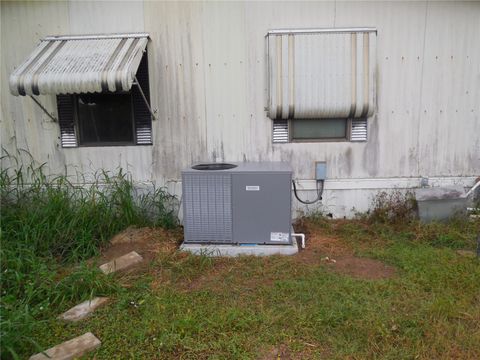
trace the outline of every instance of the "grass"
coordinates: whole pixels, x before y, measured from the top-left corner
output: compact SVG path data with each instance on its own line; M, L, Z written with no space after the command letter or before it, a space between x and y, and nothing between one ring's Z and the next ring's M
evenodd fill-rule
M97 226L82 228L80 239L92 239L78 245L74 238L46 239L57 227L56 217L64 216L65 206L51 218L45 231L28 227L28 237L11 219L18 219L19 224L29 222L28 212L40 211L34 203L17 205L22 209L5 224L2 204L2 252L2 274L4 261L17 272L2 281L2 357L27 357L37 351L90 331L102 340L102 346L89 358L226 359L286 358L353 359L379 358L384 359L479 359L480 354L480 265L477 259L457 255L456 249L474 249L480 223L457 218L448 223L420 224L403 208L398 212L391 201L384 212L380 203L373 214L353 220L328 220L318 214L300 220L296 227L307 232L307 244L317 237L334 238L357 256L380 260L397 269L397 275L388 279L375 281L352 277L332 271L320 258L312 262L301 261L301 256L287 257L217 259L186 255L173 251L160 251L144 273L105 277L80 261L95 253L113 233L128 225L126 219L139 226L150 225L173 226L174 222L168 217L145 224L135 214L152 206L138 207L127 201L126 209L138 209L124 214L122 202L106 197L104 207L116 205L113 217L101 216L92 210ZM110 305L100 309L89 319L73 325L58 321L54 317L82 299L106 294L112 298ZM157 241L158 248L175 241L166 237ZM41 236L55 246L44 247L35 236ZM104 229L99 235L93 229ZM17 206L14 200L8 206Z
M375 256L397 266L400 272L398 278L382 281L369 281L354 279L331 272L323 266L301 266L288 258L254 259L248 258L228 261L233 270L198 288L190 289L181 282L195 282L191 275L202 261L204 273L214 273L218 271L215 261L209 266L207 261L188 258L182 262L185 268L166 271L164 283L155 288L150 285L156 281L155 274L143 276L136 281L134 286L118 296L112 307L102 309L94 318L77 325L66 325L53 320L48 322L49 331L38 334L37 341L46 346L90 330L104 341L95 356L99 359L116 357L184 359L215 358L227 359L240 358L255 358L282 344L299 358L383 358L387 359L430 358L478 358L480 335L478 325L480 314L478 303L480 270L476 260L460 258L449 249L438 249L428 246L403 243L379 250L375 247L371 249ZM278 278L271 283L263 283L262 278ZM132 300L139 306L131 306Z
M451 223L424 225L412 222L399 228L385 223L366 224L364 220L334 221L309 217L301 224L310 234L319 233L339 238L359 256L378 259L397 268L398 276L385 280L375 281L359 279L333 272L320 261L314 264L303 263L294 257L219 259L181 255L177 253L161 253L147 272L130 279L130 285L115 295L111 306L101 309L89 320L73 325L50 319L45 324L44 331L36 333L35 340L46 347L90 330L104 342L94 355L96 359L124 358L199 359L234 359L277 358L277 349L281 349L281 358L363 359L368 358L395 359L478 359L480 355L480 267L478 260L460 256L453 250L459 247L473 249L480 224L457 220ZM452 239L458 237L458 242L436 242L438 234Z
M120 170L116 173L100 172L93 175L93 181L88 184L73 184L67 176L45 176L42 165L36 167L32 164L27 167L5 168L0 172L1 217L0 248L1 274L0 333L2 358L13 357L38 347L32 334L45 326L43 322L57 312L59 307L83 300L95 295L105 295L116 291L118 287L112 280L101 276L98 270L87 267L82 261L97 254L100 248L116 233L129 225L172 227L176 225L175 211L171 206L174 198L161 189L152 189L149 193L137 194L129 175Z

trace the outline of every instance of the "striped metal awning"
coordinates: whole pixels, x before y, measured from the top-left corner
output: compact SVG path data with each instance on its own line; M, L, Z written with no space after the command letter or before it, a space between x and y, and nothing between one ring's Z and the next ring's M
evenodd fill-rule
M51 36L44 38L23 64L18 67L10 76L10 90L13 95L34 95L87 93L111 91L127 91L131 89L144 51L148 41L149 33L130 33L128 34L95 35Z
M375 28L333 28L329 29L282 29L269 31L267 35L268 67L268 109L267 116L272 119L315 119L338 118L368 118L374 114L376 101L376 48L377 32Z

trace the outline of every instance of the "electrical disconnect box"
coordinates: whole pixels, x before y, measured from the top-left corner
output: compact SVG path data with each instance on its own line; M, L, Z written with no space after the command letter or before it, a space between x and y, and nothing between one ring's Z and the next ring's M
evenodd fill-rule
M289 164L285 162L247 162L241 163L221 164L217 163L196 165L182 171L182 176L184 223L184 235L185 243L217 244L291 244L291 192L292 170Z
M316 179L317 181L324 180L326 179L327 171L326 166L326 162L324 161L319 161L315 163L316 167Z

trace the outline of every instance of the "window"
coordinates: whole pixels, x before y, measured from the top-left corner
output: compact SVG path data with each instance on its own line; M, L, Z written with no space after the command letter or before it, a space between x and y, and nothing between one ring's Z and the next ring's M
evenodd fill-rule
M75 96L76 116L76 120L79 134L78 138L80 145L113 145L134 144L134 122L132 100L132 93L123 94L107 93L96 94L83 94Z
M367 140L367 118L357 119L348 119L340 118L338 119L306 119L284 120L273 120L272 139L272 143L305 142L338 141L363 142Z
M151 113L137 86L133 85L129 92L118 92L88 93L72 95L57 95L58 114L60 126L62 147L93 146L138 145L152 145ZM136 75L138 81L149 103L149 89L147 54L144 53Z
M367 141L367 119L374 114L376 99L375 79L376 57L376 28L335 28L333 29L286 29L270 30L266 37L267 58L268 96L266 107L268 117L273 120L273 131L272 138L274 143L286 143L292 141Z
M304 141L313 140L347 140L347 119L323 119L319 120L315 119L296 119L291 122L292 131L291 136L292 140Z

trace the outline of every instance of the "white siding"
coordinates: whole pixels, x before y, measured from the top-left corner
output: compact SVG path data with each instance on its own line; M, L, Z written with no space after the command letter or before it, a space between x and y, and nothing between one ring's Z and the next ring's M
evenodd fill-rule
M87 33L94 34L110 33L131 32L140 32L144 31L144 22L145 16L144 9L144 5L142 1L121 1L121 3L117 1L84 1L68 0L69 15L70 23L70 34L83 34Z
M203 2L60 2L1 2L1 143L9 152L17 148L27 149L40 162L47 161L52 170L93 171L101 167L112 169L123 166L132 171L135 179L160 181L179 178L181 169L196 161L209 160L283 160L291 162L297 179L313 178L315 161L327 161L329 185L349 179L352 187L361 182L381 178L380 188L386 184L402 186L403 179L417 179L422 176L471 180L480 170L480 2L458 2ZM153 146L61 149L59 145L59 128L27 98L13 97L8 90L8 77L46 34L144 31L150 33L152 40L149 45L150 84L153 109L158 109L158 120L153 123ZM294 28L366 27L377 27L377 112L368 122L368 142L298 143L272 144L272 121L266 117L267 89L265 35L270 28ZM340 214L359 204L365 205L367 192L359 189L351 198L348 190L331 190L328 202ZM55 111L54 98L47 96L39 98L48 109Z

